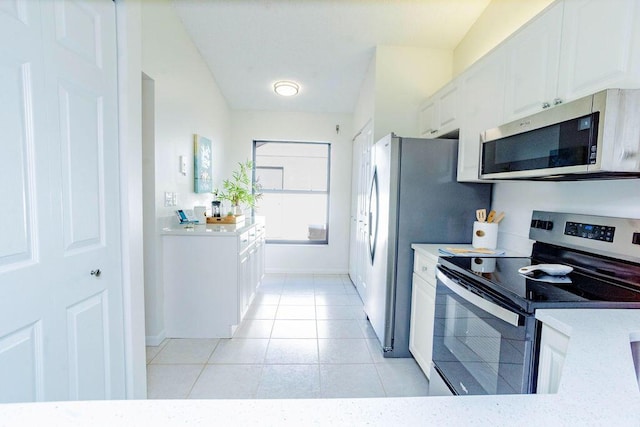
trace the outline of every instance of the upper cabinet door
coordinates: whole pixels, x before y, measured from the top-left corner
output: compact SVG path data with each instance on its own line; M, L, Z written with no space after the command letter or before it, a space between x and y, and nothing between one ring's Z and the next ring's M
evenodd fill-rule
M631 88L640 86L640 58L638 54L640 47L640 3L636 0L618 0L612 1L590 0L565 0L558 96L569 101L607 88Z
M426 102L421 105L419 115L420 137L431 137L437 133L436 112L436 104L434 98L429 98Z
M501 125L503 118L505 67L505 60L504 49L498 48L477 62L461 76L461 96L460 103L462 111L459 140L458 159L457 181L473 182L479 180L480 134L487 129Z
M420 132L420 136L426 138L435 138L452 131L460 127L458 121L460 112L458 99L459 95L457 80L453 80L435 93L421 105L419 114Z
M458 124L459 109L458 104L458 85L456 80L454 80L437 92L437 121L438 127L436 137L447 133L458 128Z
M552 106L555 102L559 102L557 95L557 86L560 57L561 32L563 9L563 2L558 2L538 16L505 43L507 68L505 90L505 114L504 121L508 122Z

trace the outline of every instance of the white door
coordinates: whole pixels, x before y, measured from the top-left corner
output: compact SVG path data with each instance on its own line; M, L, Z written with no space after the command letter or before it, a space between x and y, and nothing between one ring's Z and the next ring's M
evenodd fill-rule
M2 51L0 58L0 126L2 132L2 154L0 158L0 189L4 218L0 225L0 402L23 401L124 398L124 359L118 168L115 6L111 0L73 1L7 1L0 2L0 32Z
M368 234L369 220L368 216L369 202L369 186L372 174L372 158L373 134L371 122L368 122L359 138L361 138L360 167L360 172L358 186L358 212L356 261L357 265L356 270L356 288L362 300L366 300L367 284L367 273L370 263L368 244Z

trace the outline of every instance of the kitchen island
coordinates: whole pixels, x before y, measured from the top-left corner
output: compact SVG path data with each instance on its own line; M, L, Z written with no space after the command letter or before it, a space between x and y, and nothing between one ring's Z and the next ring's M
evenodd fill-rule
M264 273L264 259L265 235L264 222L260 220L247 220L237 224L206 224L187 225L177 224L163 228L161 232L162 237L163 281L165 299L164 310L165 329L167 338L230 338L248 310Z
M351 426L364 425L439 426L459 425L500 426L528 425L569 426L639 426L640 395L629 341L640 332L640 310L582 310L538 310L537 318L570 337L558 391L554 394L484 396L340 399L228 400L156 400L57 402L0 405L0 426L32 425L73 426L208 425L274 426L279 425L305 426L314 425Z

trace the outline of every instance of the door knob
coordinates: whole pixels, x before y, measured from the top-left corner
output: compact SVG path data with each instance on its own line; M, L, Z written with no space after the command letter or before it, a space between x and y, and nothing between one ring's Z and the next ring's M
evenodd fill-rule
M99 269L95 269L97 270L92 270L90 273L91 275L96 277L100 277L101 273L101 270Z

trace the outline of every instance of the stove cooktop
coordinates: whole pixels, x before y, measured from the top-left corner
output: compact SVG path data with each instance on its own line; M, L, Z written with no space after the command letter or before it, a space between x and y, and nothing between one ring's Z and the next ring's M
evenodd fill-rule
M559 280L566 283L558 283L536 280L537 275L532 278L518 273L519 268L535 264L543 263L528 257L441 257L440 264L444 267L459 274L458 276L474 282L474 287L480 286L486 292L501 300L507 300L524 310L531 313L537 308L585 307L612 308L640 308L640 289L625 283L575 270L563 278L550 280Z

